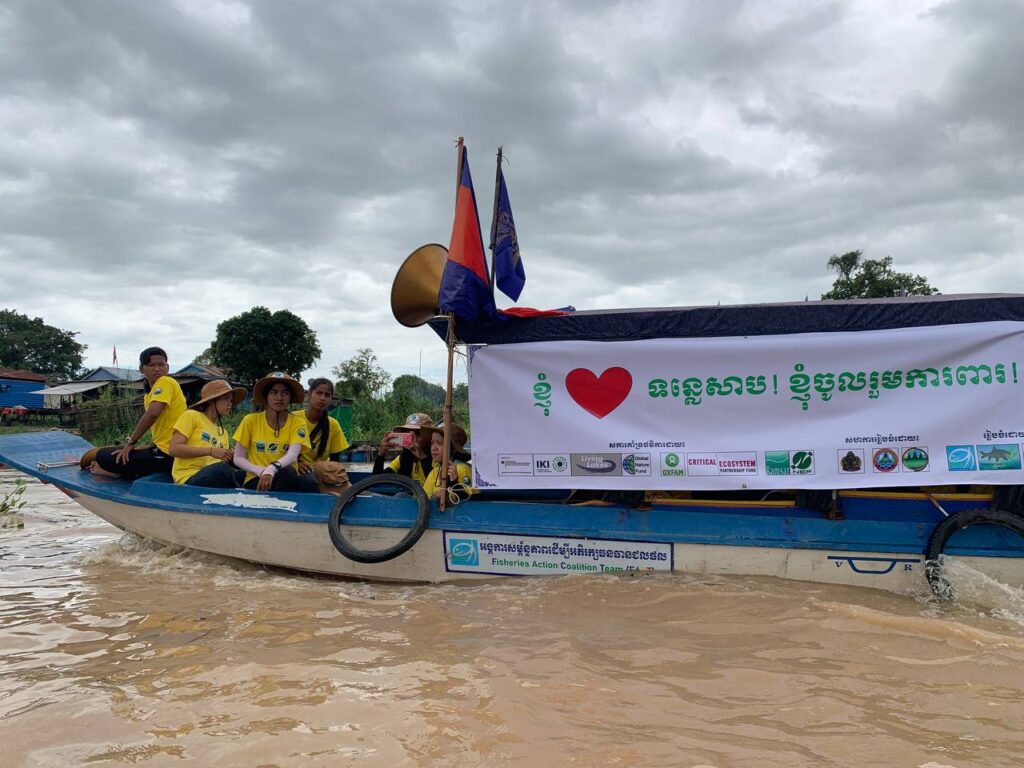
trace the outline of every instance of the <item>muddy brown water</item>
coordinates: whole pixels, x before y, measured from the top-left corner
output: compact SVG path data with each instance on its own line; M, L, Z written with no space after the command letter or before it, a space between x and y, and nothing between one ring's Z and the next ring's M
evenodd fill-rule
M960 603L940 606L925 595L907 598L869 590L750 578L571 576L443 586L377 585L302 576L189 551L159 547L111 528L51 487L31 481L21 530L0 531L0 765L5 766L334 766L717 766L913 766L923 768L1024 765L1024 595L977 577ZM0 469L0 498L19 475Z

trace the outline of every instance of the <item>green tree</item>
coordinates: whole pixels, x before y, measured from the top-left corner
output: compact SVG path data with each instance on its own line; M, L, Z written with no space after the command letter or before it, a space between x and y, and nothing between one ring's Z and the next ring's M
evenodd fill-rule
M372 348L360 348L353 357L333 367L331 372L338 378L337 389L340 397L358 400L366 398L375 399L382 398L391 382L391 376L379 363Z
M393 382L392 391L397 399L420 403L427 403L437 408L444 407L445 390L442 386L429 382L415 375L406 374L398 377Z
M15 311L4 309L0 311L0 365L11 368L27 370L42 374L52 379L67 380L75 378L80 371L83 363L82 355L86 347L75 339L77 332L65 331L47 324L40 318L30 318Z
M298 316L285 309L272 313L266 307L258 306L250 310L220 323L208 352L203 354L210 364L228 369L238 381L250 385L270 371L282 371L297 378L320 358L321 351L315 332Z
M892 265L893 261L891 255L878 260L864 259L862 251L856 250L839 255L833 255L828 262L828 268L837 272L839 276L835 279L832 290L820 296L823 300L892 297L915 295L930 295L938 293L937 289L931 287L924 276L894 271Z

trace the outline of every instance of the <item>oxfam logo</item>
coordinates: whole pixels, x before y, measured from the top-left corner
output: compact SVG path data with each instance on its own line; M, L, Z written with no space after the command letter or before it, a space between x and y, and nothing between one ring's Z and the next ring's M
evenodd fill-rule
M664 458L665 465L671 468L675 468L679 466L680 460L678 454L674 453L667 453Z

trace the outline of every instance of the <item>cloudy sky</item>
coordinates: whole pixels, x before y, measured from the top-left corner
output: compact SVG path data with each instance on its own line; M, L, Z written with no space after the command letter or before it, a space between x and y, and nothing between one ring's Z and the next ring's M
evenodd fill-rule
M333 0L0 0L0 305L80 333L89 366L110 363L114 344L123 364L149 343L165 346L177 368L208 347L218 322L258 305L294 311L317 331L323 351L317 374L369 345L393 374L416 373L440 382L445 368L444 345L428 329L403 329L389 314L390 281L405 256L422 243L449 241L454 198L455 138L465 136L486 232L497 146L505 146L505 171L528 278L521 305L596 308L754 302L816 298L831 286L827 257L858 248L873 258L892 255L899 270L923 274L943 292L1024 291L1024 3L1019 0L635 1Z

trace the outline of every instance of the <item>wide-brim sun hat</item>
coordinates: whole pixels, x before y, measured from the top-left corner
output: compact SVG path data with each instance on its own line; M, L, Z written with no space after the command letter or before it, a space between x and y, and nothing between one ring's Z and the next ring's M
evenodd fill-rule
M454 458L465 461L470 461L471 457L470 453L465 448L468 438L467 434L463 428L456 424L452 424L449 433L449 437L452 447L452 453ZM435 426L426 426L421 428L421 434L429 434L438 433L443 435L444 431L444 425L442 423Z
M246 396L247 392L245 388L241 387L232 387L226 380L220 379L207 382L202 388L200 394L200 399L191 406L192 409L199 409L208 402L215 400L227 394L232 394L232 406L236 405L242 401Z
M418 432L421 428L434 426L434 421L427 413L413 413L408 416L404 424L394 427L392 431L399 432Z
M270 386L276 383L281 383L288 386L292 393L291 403L303 403L305 391L301 383L286 373L275 371L258 380L253 387L253 403L258 406L266 406L265 392Z

